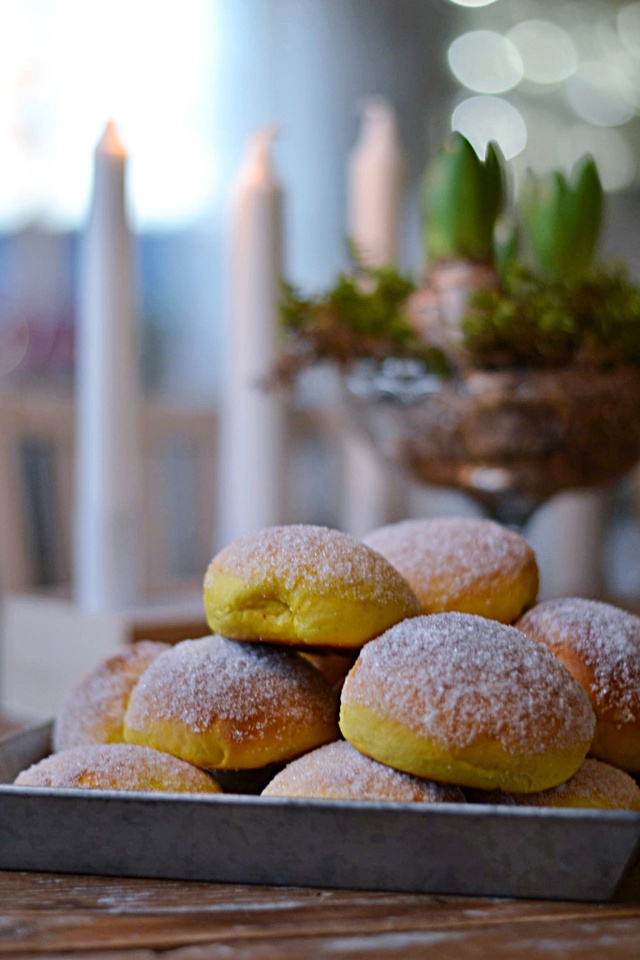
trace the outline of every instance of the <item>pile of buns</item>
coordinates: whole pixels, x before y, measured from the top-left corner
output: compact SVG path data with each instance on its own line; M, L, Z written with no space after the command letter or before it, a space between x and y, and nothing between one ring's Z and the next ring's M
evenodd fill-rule
M575 598L537 603L538 571L534 552L521 536L491 521L448 518L399 522L373 532L361 542L337 530L305 525L273 527L239 539L214 556L204 580L204 603L212 635L174 645L141 642L101 662L68 696L55 721L52 755L20 774L15 783L25 786L213 792L261 789L264 796L411 802L490 802L640 810L640 789L631 774L640 772L640 618L608 604Z

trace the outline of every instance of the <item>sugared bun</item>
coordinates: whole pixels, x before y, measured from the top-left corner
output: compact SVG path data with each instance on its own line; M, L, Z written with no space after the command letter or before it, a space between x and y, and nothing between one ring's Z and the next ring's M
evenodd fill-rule
M56 752L87 744L123 742L123 720L131 692L140 676L157 656L169 649L169 644L149 641L140 641L102 660L87 674L81 679L64 700L55 719L53 734L53 748Z
M329 528L307 525L292 525L269 528L237 540L222 550L211 562L204 581L204 597L207 620L213 632L240 640L262 640L274 643L325 648L358 648L397 622L420 611L418 602L410 587L393 566L377 553L347 534Z
M568 779L581 765L592 739L595 719L586 693L556 657L516 629L475 615L445 613L406 620L365 646L342 687L340 725L344 737L359 750L383 763L427 779L486 789L497 788L514 792L532 792L554 786Z
M14 783L19 786L50 788L78 788L133 791L156 791L190 793L222 793L219 784L206 773L174 757L143 747L120 743L104 745L91 744L53 754L20 773Z
M622 770L605 763L592 759L587 759L574 776L559 786L537 793L524 796L514 796L513 800L518 805L625 810L640 810L640 788L632 778Z
M240 643L217 636L181 642L156 659L142 676L132 693L125 718L124 735L127 742L148 746L176 756L199 767L215 769L253 769L288 760L337 737L337 696L319 672L294 652L266 645Z
M437 803L442 802L464 802L464 795L459 788L436 783L397 771L365 756L345 741L337 741L313 751L287 765L268 785L263 791L263 796L280 797L297 797L348 800L360 800Z
M517 627L551 650L565 665L587 692L596 716L596 729L590 753L595 757L632 772L640 770L640 618L609 604L580 598L565 598L540 603L518 621Z
M539 574L534 552L522 536L490 520L448 517L434 519L408 520L378 528L363 538L364 542L384 556L405 578L417 596L424 614L452 611L476 614L510 624L535 601L539 586Z

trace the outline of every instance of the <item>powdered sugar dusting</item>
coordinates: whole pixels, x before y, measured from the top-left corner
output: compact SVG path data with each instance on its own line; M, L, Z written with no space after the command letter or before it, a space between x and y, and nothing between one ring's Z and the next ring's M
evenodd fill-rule
M447 517L434 519L408 520L378 528L363 538L364 542L384 556L407 580L420 600L427 599L432 610L443 609L443 605L472 590L479 582L508 574L515 576L536 563L532 548L520 535L490 520Z
M349 535L333 529L311 525L295 524L268 528L235 541L224 549L213 559L205 578L205 589L210 588L216 575L220 570L248 581L261 581L277 579L286 592L303 588L322 596L331 596L338 588L342 596L380 603L405 602L409 612L417 612L416 600L409 586L393 566L377 553Z
M130 694L139 677L155 658L170 648L168 644L149 641L140 641L101 661L73 688L62 704L54 725L53 746L56 752L85 744L118 742L123 740L122 728L123 720Z
M548 750L570 750L591 742L595 721L586 693L551 652L512 627L474 615L445 613L407 619L364 647L342 690L343 704L361 704L435 740L446 748L463 748L487 736L497 741L507 751L530 756Z
M286 716L288 725L304 725L326 720L329 725L336 713L336 695L318 671L294 652L266 645L237 642L214 635L200 639L183 641L156 659L142 676L131 697L125 723L132 730L146 730L155 720L178 721L195 733L204 732L219 720L227 721L228 736L236 742L258 737L266 727L273 728L275 718ZM286 739L291 734L283 730L281 738Z
M337 741L319 748L292 762L270 782L263 792L264 796L288 796L351 800L387 800L397 802L464 802L464 795L460 789L454 786L439 784L400 772L365 756L345 741Z
M563 650L575 652L588 669L590 678L590 692L597 714L606 706L607 712L617 723L628 724L640 721L640 618L609 604L581 598L564 598L539 604L521 618L517 627L547 645L558 657L563 658Z
M129 791L162 790L173 792L203 792L220 793L220 787L208 774L179 759L146 747L120 743L105 745L87 745L53 754L19 774L15 781L15 785L36 787L63 788L114 789Z
M598 807L623 810L640 810L640 788L627 773L611 765L592 759L587 759L576 773L566 782L556 787L537 793L517 797L516 802L521 805L548 806L575 806L574 799L580 800Z

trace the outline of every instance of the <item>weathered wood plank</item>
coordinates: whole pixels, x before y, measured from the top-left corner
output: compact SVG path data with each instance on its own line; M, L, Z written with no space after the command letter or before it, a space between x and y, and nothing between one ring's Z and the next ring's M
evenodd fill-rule
M562 942L570 952L580 940L584 957L596 956L586 951L603 938L615 935L612 944L624 946L634 937L640 939L640 904L584 904L535 901L509 901L360 892L275 888L0 872L0 956L64 954L69 951L118 951L113 955L144 960L131 951L154 950L174 960L181 960L181 948L207 944L207 957L228 957L230 945L234 944L233 957L269 960L273 957L343 956L394 957L410 951L412 957L439 944L455 946L457 956L512 956L501 951L509 943ZM489 953L458 953L459 944L475 944Z
M544 921L519 925L514 931L508 926L480 928L452 928L445 930L394 931L386 934L366 931L337 935L331 930L316 936L299 935L217 941L166 949L159 947L147 949L140 944L140 938L132 939L130 948L122 950L95 950L78 952L76 947L59 952L53 943L40 952L50 960L192 960L335 960L363 960L405 960L408 956L413 960L487 960L547 960L550 956L557 960L628 960L637 956L640 921L606 918L602 921L572 920L561 923ZM30 950L3 954L6 959L38 955Z

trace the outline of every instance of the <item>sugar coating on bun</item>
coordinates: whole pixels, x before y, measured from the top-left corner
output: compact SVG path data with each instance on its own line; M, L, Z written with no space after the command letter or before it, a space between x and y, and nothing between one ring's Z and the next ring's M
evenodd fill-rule
M490 520L454 517L406 520L376 529L364 537L364 542L383 555L405 578L418 598L422 614L451 611L473 613L510 624L535 601L539 586L538 569L534 551L522 536Z
M610 604L582 598L563 598L538 604L518 621L517 627L549 648L566 666L588 693L596 716L596 731L591 751L594 756L629 770L640 770L640 618Z
M363 648L342 689L340 724L343 735L359 749L380 761L415 775L465 786L528 792L553 786L569 778L580 766L591 742L595 719L585 692L555 656L514 628L470 614L444 613L405 620Z
M64 700L55 719L52 739L55 752L87 744L123 742L123 720L130 695L141 674L157 656L169 649L169 644L149 641L140 641L103 659L76 684Z
M104 745L90 744L53 754L20 773L14 783L19 786L50 788L78 788L135 791L155 791L201 793L222 793L220 786L211 776L181 760L155 750L122 743Z
M418 601L408 584L392 565L376 552L347 534L327 528L309 525L291 525L269 528L247 536L228 545L212 560L205 577L204 590L207 618L212 631L233 639L258 640L302 646L337 648L357 648L403 618L419 613Z
M592 759L586 759L578 771L566 782L556 787L538 793L513 797L514 802L520 805L627 810L640 810L640 787L627 773L609 764Z
M163 750L201 767L217 769L251 769L290 759L337 736L337 696L318 671L294 652L266 645L244 644L217 636L180 642L154 661L143 675L132 693L125 719L125 740Z
M338 741L319 748L292 762L271 781L263 791L264 796L300 797L332 799L438 803L443 802L464 802L462 791L454 786L435 783L395 770L364 755L345 741Z

